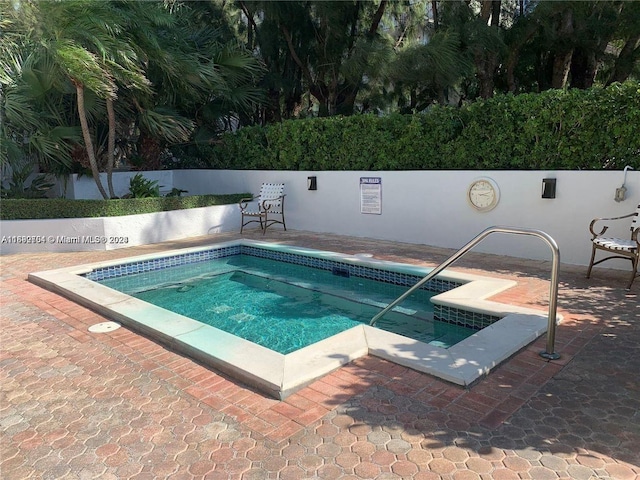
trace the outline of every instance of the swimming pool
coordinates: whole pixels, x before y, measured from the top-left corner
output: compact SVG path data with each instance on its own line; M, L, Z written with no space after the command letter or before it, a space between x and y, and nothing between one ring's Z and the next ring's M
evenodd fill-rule
M446 271L428 283L425 289L385 317L386 329L368 326L367 319L430 271L425 268L355 256L246 240L240 240L201 247L29 274L31 281L68 297L205 363L221 370L277 398L283 398L323 375L362 355L372 354L461 385L468 385L546 331L546 313L485 300L494 294L513 286L515 282ZM229 305L231 293L225 293L216 301L209 293L193 292L213 283L216 291L224 282L233 283L243 307L255 307L266 299L247 303L248 294L277 297L275 309L281 316L283 304L294 302L292 313L306 308L309 317L322 313L327 305L338 308L350 323L317 339L281 348L266 342L269 347L192 318L191 305L199 302L208 316L222 318L244 329L263 313L253 314L249 308L227 313L238 306ZM446 324L447 333L442 335L433 328L429 338L421 338L387 327L404 319L423 322L434 317ZM295 323L275 331L277 336L285 330L300 331ZM145 296L156 296L161 306L144 301ZM350 319L354 304L362 317L358 320ZM259 270L266 262L277 270L265 273ZM345 289L347 281L355 284L355 290ZM174 299L185 295L185 302Z
M253 342L280 353L287 354L322 340L360 324L366 324L387 305L406 291L406 286L396 284L400 279L390 278L386 281L372 280L373 272L362 270L352 277L349 267L333 265L331 270L255 256L250 251L217 259L130 275L104 279L101 284ZM409 337L429 344L447 348L472 335L477 330L468 325L460 325L451 321L440 321L435 314L430 298L440 292L420 289L376 324L378 328ZM405 284L416 283L419 277L403 279Z

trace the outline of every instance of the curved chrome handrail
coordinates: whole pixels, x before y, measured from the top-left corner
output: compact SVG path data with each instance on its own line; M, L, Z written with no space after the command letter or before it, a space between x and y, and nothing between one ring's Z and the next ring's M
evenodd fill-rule
M554 239L546 233L540 230L500 226L493 226L484 230L433 270L417 283L372 318L369 325L374 326L376 322L388 312L404 300L415 291L465 254L489 235L495 233L502 233L535 236L545 241L552 250L552 264L549 306L546 350L539 353L543 357L552 360L560 359L560 355L554 352L557 309L558 277L560 254L558 246Z

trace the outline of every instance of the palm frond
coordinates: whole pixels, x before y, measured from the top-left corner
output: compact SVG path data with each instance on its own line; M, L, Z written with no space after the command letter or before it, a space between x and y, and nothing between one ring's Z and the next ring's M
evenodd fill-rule
M179 115L170 109L162 108L158 108L155 110L147 110L141 113L139 120L142 127L155 136L159 136L170 143L179 143L187 141L190 137L195 128L195 123L189 119Z
M75 82L79 82L103 98L116 96L117 87L111 74L97 56L93 53L71 41L54 42L53 53L68 76Z

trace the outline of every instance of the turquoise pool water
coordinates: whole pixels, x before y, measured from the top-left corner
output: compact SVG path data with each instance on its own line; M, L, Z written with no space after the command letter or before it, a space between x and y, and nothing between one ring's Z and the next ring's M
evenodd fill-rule
M102 280L101 284L174 312L215 327L283 354L291 352L324 339L362 323L368 324L372 317L393 300L406 291L407 287L356 277L346 277L340 270L334 272L246 255L234 255L225 258ZM430 299L436 293L419 290L377 323L376 327L427 343L446 348L473 334L476 330L435 320Z

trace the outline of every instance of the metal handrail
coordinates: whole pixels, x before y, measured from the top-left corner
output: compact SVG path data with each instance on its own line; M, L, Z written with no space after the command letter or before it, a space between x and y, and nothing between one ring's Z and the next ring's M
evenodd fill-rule
M447 267L451 265L489 235L495 233L501 233L536 236L544 240L552 250L552 264L548 321L546 350L539 353L543 357L552 360L560 359L560 355L554 352L557 309L558 277L560 254L558 246L554 239L543 231L531 229L499 226L494 226L486 229L475 237L408 290L372 318L369 325L374 326L379 319L404 300L416 290L426 283Z

